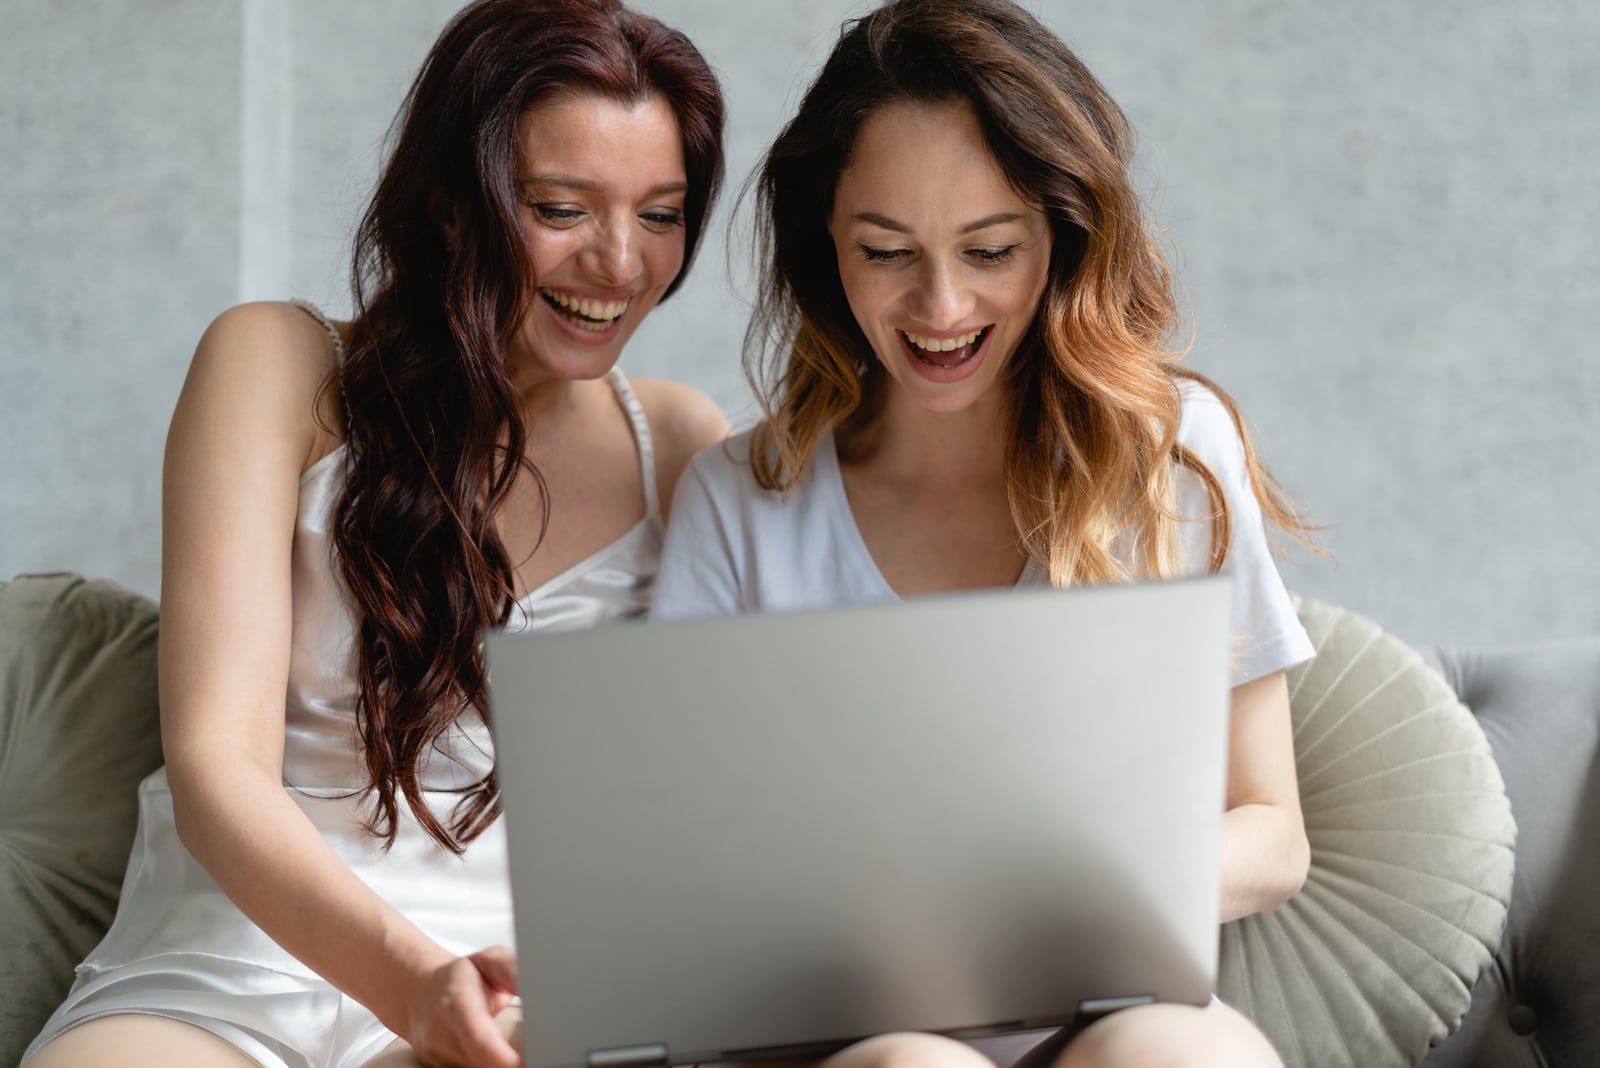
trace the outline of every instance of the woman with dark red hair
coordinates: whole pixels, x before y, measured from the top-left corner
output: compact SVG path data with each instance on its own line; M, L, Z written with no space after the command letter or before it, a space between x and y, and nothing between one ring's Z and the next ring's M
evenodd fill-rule
M614 367L627 338L688 269L722 174L723 101L709 66L684 36L608 0L480 0L459 13L434 46L398 118L394 147L355 242L353 321L335 324L309 305L251 304L223 313L201 339L173 418L165 461L160 686L165 767L142 783L140 823L116 921L27 1055L29 1067L220 1065L337 1068L376 1064L515 1066L515 975L504 847L486 716L481 630L573 627L643 614L652 590L663 528L661 508L689 455L727 433L722 415L702 394L665 382L629 381Z

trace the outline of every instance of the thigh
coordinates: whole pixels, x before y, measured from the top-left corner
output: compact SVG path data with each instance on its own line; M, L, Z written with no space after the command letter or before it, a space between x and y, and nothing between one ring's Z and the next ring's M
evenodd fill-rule
M101 1017L76 1025L53 1039L25 1062L26 1068L99 1068L113 1064L123 1068L264 1068L260 1063L222 1038L192 1024L171 1018L129 1013Z

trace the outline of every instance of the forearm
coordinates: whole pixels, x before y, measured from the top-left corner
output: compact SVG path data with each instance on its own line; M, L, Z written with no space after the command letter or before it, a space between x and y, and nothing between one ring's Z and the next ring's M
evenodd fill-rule
M1241 917L1278 908L1297 892L1305 880L1309 864L1309 848L1299 814L1271 804L1242 804L1225 812L1222 829L1221 922L1228 922Z
M255 767L240 768L220 762L197 762L186 770L169 768L177 824L183 843L241 911L296 959L375 1013L386 1026L404 1035L408 1029L406 992L453 956L372 891L338 856L282 787Z

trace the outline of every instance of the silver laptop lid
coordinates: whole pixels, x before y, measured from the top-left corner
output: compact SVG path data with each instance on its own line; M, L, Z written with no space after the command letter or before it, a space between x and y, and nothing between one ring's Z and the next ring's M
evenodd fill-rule
M488 639L494 725L512 874L526 1064L534 1068L698 1062L838 1045L882 1031L931 1030L972 1034L1066 1023L1081 1009L1132 998L1204 1003L1214 982L1229 681L1229 582L1218 577L1073 590L983 592L848 609Z

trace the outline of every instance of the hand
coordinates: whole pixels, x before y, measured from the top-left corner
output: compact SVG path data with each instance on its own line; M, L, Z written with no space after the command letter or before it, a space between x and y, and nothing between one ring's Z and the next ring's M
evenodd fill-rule
M495 1023L495 1017L506 1008L517 992L515 956L511 949L498 945L464 957L455 957L431 971L408 1001L408 1040L419 1062L429 1068L522 1068L522 1056Z

